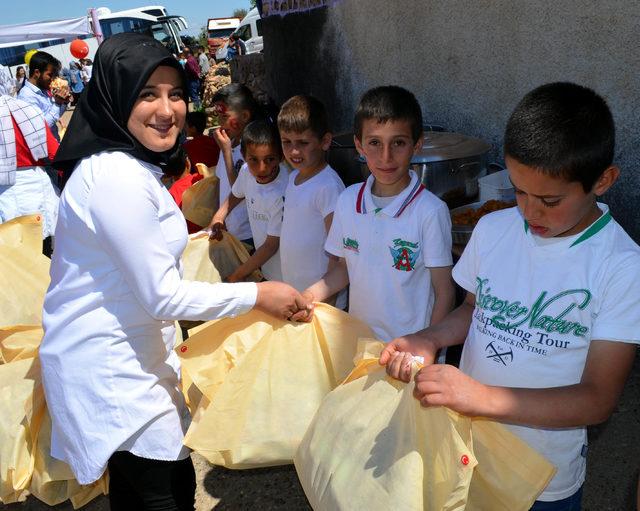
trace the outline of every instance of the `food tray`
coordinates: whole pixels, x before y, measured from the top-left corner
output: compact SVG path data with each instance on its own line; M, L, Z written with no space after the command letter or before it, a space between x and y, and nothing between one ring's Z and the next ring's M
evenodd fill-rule
M452 244L466 245L470 239L474 226L466 225L459 225L453 224L453 216L469 209L473 209L476 210L480 208L484 202L482 201L472 203L449 210L452 218Z
M487 210L489 211L483 212L482 216L501 209L510 208L516 205L515 201L508 201L492 199L488 201L479 201L452 209L450 212L452 219L452 243L464 245L469 241L475 225L455 224L454 221L454 216L470 209L477 210L489 202L494 202L497 204L488 204Z

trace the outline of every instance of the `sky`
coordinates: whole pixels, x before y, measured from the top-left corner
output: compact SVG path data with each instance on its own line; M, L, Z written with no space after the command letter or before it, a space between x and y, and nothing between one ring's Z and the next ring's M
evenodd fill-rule
M185 33L195 35L200 32L200 28L206 25L208 18L223 17L231 16L235 9L242 8L249 10L249 0L95 0L96 4L86 0L65 0L61 1L41 0L29 0L20 3L20 8L3 8L0 24L7 25L33 21L41 21L79 17L83 15L92 7L108 7L112 11L116 11L140 7L148 5L164 5L170 15L180 15L186 18L189 28ZM14 0L0 0L0 4L11 4Z

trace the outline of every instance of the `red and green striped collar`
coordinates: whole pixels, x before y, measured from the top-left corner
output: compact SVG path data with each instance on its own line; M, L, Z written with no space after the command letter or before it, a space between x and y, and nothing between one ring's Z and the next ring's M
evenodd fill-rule
M597 234L600 231L612 220L611 212L607 209L602 215L585 230L582 233L570 246L570 248L575 246L583 242ZM525 233L529 233L529 226L528 222L524 219L524 227Z
M391 204L381 210L379 209L374 209L374 214L379 211L383 211L390 216L397 219L416 198L419 194L423 192L426 188L420 181L414 172L411 170L412 178L409 184ZM371 198L371 189L374 179L372 174L361 186L358 192L356 200L356 212L362 214L368 214L367 201L373 206L373 202Z

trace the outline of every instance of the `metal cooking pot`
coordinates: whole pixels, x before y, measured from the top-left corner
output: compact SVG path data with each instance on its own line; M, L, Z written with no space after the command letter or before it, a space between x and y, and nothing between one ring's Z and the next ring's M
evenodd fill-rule
M361 182L368 174L368 169L365 175L360 165L364 162L359 156L355 148L353 132L346 132L333 136L331 145L327 154L327 160L331 167L336 170L346 186ZM423 129L425 133L434 132L445 132L446 128L442 126L434 124L423 124Z
M483 140L456 133L426 131L422 150L412 158L411 167L420 177L427 189L447 202L451 208L466 203L478 194L478 179L487 173L489 151L492 146ZM365 179L369 174L369 170L362 159L361 172Z

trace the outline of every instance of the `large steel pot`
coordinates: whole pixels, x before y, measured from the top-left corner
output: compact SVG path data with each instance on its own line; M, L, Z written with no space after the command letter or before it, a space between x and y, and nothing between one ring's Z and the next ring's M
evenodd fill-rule
M422 150L412 158L411 168L417 172L427 189L447 202L452 207L470 202L478 194L478 179L487 173L490 144L480 139L457 133L445 132L433 132L427 131L425 135ZM369 171L364 161L361 161L361 171L364 178L369 175Z
M360 182L368 175L368 170L364 175L361 166L363 162L360 158L355 148L353 132L346 132L333 136L331 145L327 154L327 160L331 167L336 170L346 186ZM425 133L442 132L446 130L443 126L432 124L423 124L423 129Z

